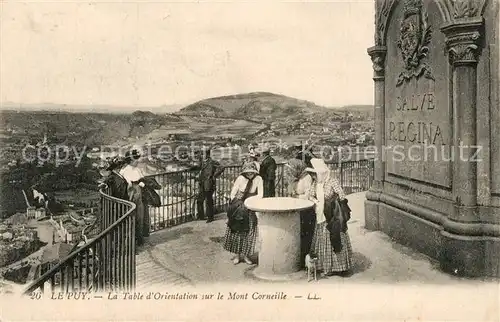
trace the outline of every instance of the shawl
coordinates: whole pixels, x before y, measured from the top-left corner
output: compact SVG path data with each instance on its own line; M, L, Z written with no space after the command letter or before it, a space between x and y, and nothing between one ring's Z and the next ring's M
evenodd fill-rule
M330 179L330 170L327 166L322 159L312 159L311 162L313 166L317 173L317 180L315 188L316 189L315 193L317 201L315 209L316 213L316 219L318 224L327 220L324 213L325 209L325 196L324 187L325 183Z

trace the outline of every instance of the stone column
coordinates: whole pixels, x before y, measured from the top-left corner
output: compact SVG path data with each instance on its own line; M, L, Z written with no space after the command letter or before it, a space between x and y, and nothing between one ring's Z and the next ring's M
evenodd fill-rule
M383 188L385 177L385 100L385 62L387 50L385 46L375 46L368 49L368 53L372 59L374 72L373 78L374 82L374 109L375 145L376 151L374 168L374 183L366 195L365 208L365 228L371 230L379 230L379 200L380 194Z
M447 37L446 41L449 58L452 69L453 85L453 132L454 158L453 185L453 194L454 200L460 209L456 215L463 221L469 221L462 216L470 217L472 208L477 205L477 161L474 161L477 149L476 126L477 78L477 60L480 53L479 41L481 36L480 31L483 24L482 19L473 20L469 19L463 22L446 25L441 29ZM476 218L468 218L473 220Z
M484 273L485 257L485 245L483 240L477 238L481 233L477 223L479 218L477 203L477 161L474 160L477 149L477 73L477 64L480 52L481 29L483 25L482 19L464 18L440 28L446 36L446 47L452 72L453 135L453 150L454 154L453 169L453 199L455 203L455 212L448 215L443 223L440 265L443 270L450 273L465 276L480 276Z
M373 78L374 82L374 103L375 145L377 150L375 166L374 181L373 190L378 191L382 190L385 173L385 158L384 154L385 136L385 76L384 72L385 68L385 58L387 50L385 46L375 46L368 49L368 53L372 59L374 72Z

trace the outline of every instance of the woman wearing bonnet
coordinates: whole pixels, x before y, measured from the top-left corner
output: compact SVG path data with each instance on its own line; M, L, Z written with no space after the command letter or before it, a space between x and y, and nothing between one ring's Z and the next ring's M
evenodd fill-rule
M120 173L120 169L124 166L125 162L126 161L118 156L114 156L111 160L107 162L101 167L100 172L102 177L98 188L108 188L111 196L121 199L128 199L128 195L127 190L128 187L127 182Z
M307 167L304 161L296 159L292 159L286 164L288 180L289 180L289 196L296 198L314 200L314 194L311 193L315 187L315 171L312 167ZM307 209L300 212L301 255L301 268L305 267L305 257L310 252L312 240L316 224L316 215L314 209Z
M350 218L350 212L345 194L334 173L330 170L322 159L312 159L311 164L316 171L317 181L311 192L310 197L316 204L315 210L316 214L316 226L312 242L310 254L314 257L318 257L317 269L325 275L331 275L338 274L342 276L348 276L352 266L352 258L353 254L350 239L347 230L347 223Z
M126 167L125 165L120 171L121 176L125 179L128 185L127 189L128 199L136 204L136 237L137 245L140 246L144 244L144 238L149 236L150 228L150 218L148 206L150 205L156 207L160 206L160 198L155 191L161 188L161 187L155 179L148 176L147 178L139 166L141 155L137 149L134 149L126 153L125 158Z
M258 172L256 166L253 162L248 162L243 165L241 173L234 182L230 195L231 201L227 209L228 223L223 248L228 251L234 254L232 260L235 265L243 261L249 265L253 264L249 257L255 253L257 241L257 218L255 213L244 206L244 201L251 196L255 196L261 198L263 197L263 181Z

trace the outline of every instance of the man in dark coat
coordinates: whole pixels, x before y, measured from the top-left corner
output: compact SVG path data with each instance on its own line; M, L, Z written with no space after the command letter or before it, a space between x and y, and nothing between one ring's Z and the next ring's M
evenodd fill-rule
M204 149L203 153L205 157L201 164L201 168L198 180L199 182L199 193L197 199L197 204L198 220L205 220L204 201L207 205L206 210L207 223L214 221L214 205L213 196L216 186L216 178L220 176L224 170L219 163L211 158L210 151L209 149Z
M307 167L312 167L311 160L312 158L316 158L312 152L312 146L309 146L305 143L303 147L302 144L297 143L294 146L296 150L295 158L304 161Z
M263 159L261 163L259 173L263 180L263 198L270 197L275 197L275 186L276 170L277 166L275 160L270 154L270 150L268 147L264 147L262 150Z

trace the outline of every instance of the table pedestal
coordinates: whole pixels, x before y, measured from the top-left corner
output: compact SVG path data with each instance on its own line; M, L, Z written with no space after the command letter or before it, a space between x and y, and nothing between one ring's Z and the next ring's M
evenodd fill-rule
M266 198L262 199L250 198L244 204L251 210L256 211L258 219L258 225L259 239L260 243L258 265L253 271L253 275L258 278L269 280L287 280L303 278L304 274L300 270L300 211L304 209L310 208L314 205L311 201L293 198Z

